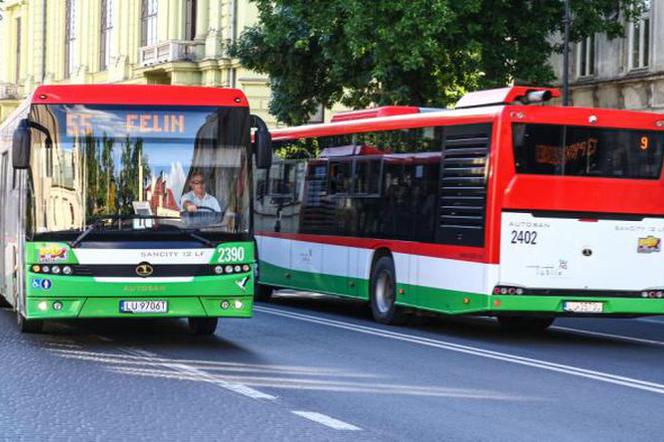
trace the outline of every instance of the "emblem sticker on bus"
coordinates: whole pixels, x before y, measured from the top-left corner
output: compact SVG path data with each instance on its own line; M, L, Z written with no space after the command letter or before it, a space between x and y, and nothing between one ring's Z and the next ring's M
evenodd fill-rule
M644 238L638 238L638 244L637 253L647 253L660 252L661 248L661 239L651 235Z
M39 262L48 262L65 261L67 258L67 249L68 248L53 244L49 244L39 249Z
M33 289L38 290L48 290L51 288L52 284L50 280L48 279L33 279L31 285Z

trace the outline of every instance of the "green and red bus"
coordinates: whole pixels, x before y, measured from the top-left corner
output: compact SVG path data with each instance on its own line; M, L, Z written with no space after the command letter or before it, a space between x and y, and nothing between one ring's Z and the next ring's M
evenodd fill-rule
M664 179L661 174L664 151L664 114L543 105L546 100L560 95L556 89L514 87L470 93L461 99L455 109L445 110L394 106L337 114L330 123L280 129L272 132L275 151L300 153L302 159L283 158L273 163L271 169L256 176L255 211L259 264L259 296L268 297L272 289L283 287L369 300L374 319L382 323L400 323L412 312L425 311L449 314L471 314L495 316L503 326L515 329L545 329L558 316L634 316L664 314L664 257L660 248L664 232Z
M240 90L193 87L121 85L54 85L38 87L0 127L0 299L15 310L21 331L40 331L46 319L92 318L187 317L193 334L213 334L219 317L251 317L253 308L254 247L251 192L253 166L268 167L271 160L268 129L260 119L250 114L247 99ZM257 127L254 144L250 143L252 125Z

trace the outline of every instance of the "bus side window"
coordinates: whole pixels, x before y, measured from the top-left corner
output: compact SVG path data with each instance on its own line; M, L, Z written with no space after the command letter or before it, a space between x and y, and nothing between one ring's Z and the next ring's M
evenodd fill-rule
M352 193L355 195L371 195L378 196L380 189L380 174L381 160L373 159L368 160L364 159L357 159L354 163L353 188Z
M352 173L351 162L349 161L341 161L337 162L330 162L329 184L330 194L348 194L350 190L350 186Z

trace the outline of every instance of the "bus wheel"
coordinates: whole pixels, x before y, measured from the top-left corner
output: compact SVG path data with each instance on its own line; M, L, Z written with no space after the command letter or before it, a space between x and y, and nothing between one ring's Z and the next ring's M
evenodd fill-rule
M394 325L401 325L406 321L407 316L400 307L396 306L396 280L393 259L388 256L383 256L376 261L371 277L370 284L370 302L372 314L375 321L383 324Z
M213 335L217 327L218 322L218 318L214 317L189 317L188 320L189 329L192 334L198 336L206 336Z
M5 298L1 293L0 296L0 308L9 308L13 306L5 299Z
M274 290L275 289L271 286L266 285L258 283L255 286L255 290L254 299L258 301L269 301L271 298Z
M19 329L21 333L40 333L43 328L43 320L29 320L24 317L20 312L17 312L17 321Z
M553 324L555 318L551 317L540 317L518 316L499 316L497 319L502 329L512 332L541 332L545 330Z

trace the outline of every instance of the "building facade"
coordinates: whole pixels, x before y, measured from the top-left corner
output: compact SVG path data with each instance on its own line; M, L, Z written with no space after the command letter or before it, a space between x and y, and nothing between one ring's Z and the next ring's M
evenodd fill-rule
M270 92L266 77L243 68L237 59L229 57L227 49L245 27L257 22L256 6L247 0L4 0L0 27L0 122L38 85L44 83L117 83L199 85L211 87L236 87L242 89L250 100L251 110L273 125L276 121L267 113Z
M604 35L598 34L572 45L570 60L570 103L575 106L582 106L656 111L664 113L664 0L649 0L648 9L639 20L633 23L625 23L625 37L610 40ZM562 56L556 55L550 60L558 78L562 78ZM616 21L622 19L615 16Z

